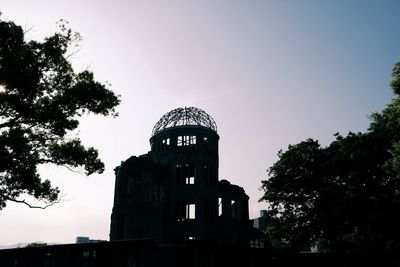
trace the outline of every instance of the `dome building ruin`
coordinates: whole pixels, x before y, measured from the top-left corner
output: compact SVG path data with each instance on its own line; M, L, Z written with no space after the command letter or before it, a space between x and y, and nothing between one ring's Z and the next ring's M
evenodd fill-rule
M151 150L146 154L137 157L133 156L114 169L116 173L114 203L111 219L110 240L150 238L161 244L180 244L188 240L196 240L213 242L232 245L248 245L249 241L248 233L251 226L248 209L248 197L242 187L231 184L226 180L219 180L218 170L219 162L218 145L219 137L214 119L201 109L193 107L176 108L162 116L153 129L150 141Z

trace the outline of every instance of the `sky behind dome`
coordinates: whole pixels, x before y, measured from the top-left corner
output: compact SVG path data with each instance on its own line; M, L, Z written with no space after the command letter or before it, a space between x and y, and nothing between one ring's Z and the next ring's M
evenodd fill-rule
M86 177L61 167L43 166L41 172L44 178L48 178L64 192L64 201L45 210L38 210L12 203L0 212L0 245L37 241L67 243L74 242L76 236L89 236L94 239L108 239L114 188L114 168L130 156L147 153L152 129L161 116L177 107L194 106L204 110L216 120L220 137L220 162L219 177L244 187L250 198L249 205L251 218L257 217L260 209L266 208L265 203L259 203L261 180L267 179L267 170L277 159L277 151L310 137L320 140L322 145L328 145L336 132L365 131L369 124L368 115L384 108L392 96L389 84L391 68L400 58L400 1L337 0L239 1L235 0L201 1L148 1L116 0L112 1L40 0L33 1L11 0L0 0L1 19L13 21L27 30L27 39L40 39L55 32L58 19L65 19L73 30L79 32L83 38L79 52L71 59L77 70L91 69L98 81L111 83L111 88L120 95L122 102L118 109L120 116L115 119L91 116L82 119L78 134L86 145L96 147L106 165L105 173Z

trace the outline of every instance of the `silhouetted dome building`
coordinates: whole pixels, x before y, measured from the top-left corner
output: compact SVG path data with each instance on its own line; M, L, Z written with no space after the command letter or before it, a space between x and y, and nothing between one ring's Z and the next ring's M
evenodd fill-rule
M171 243L178 244L191 239L231 244L248 245L248 232L251 227L248 211L248 197L243 189L224 180L219 181L218 172L219 161L218 156L218 145L219 137L214 119L202 110L194 107L176 108L163 116L153 128L152 135L150 139L151 151L138 157L132 156L115 169L116 175L114 205L111 220L110 240L115 240L139 238L152 238L161 243Z
M170 128L179 127L195 126L199 126L207 128L213 131L217 132L217 126L213 118L204 111L198 108L192 107L178 108L171 111L166 114L158 121L154 127L152 132L152 136Z

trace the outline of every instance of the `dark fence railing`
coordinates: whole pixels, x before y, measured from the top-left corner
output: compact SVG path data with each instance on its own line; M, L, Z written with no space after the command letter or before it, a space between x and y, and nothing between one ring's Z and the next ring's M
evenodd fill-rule
M290 266L296 267L303 266L312 267L316 266L331 267L382 266L400 266L400 261L396 260L396 255L333 255L328 255L316 253L299 253L261 249L225 246L210 244L189 243L185 246L165 245L157 245L151 240L131 240L95 243L58 245L0 250L0 267L7 267L135 267L263 267L283 267Z

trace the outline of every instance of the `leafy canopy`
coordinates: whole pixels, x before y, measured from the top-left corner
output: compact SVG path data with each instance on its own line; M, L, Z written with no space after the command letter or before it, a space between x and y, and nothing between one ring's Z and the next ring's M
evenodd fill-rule
M59 189L52 186L49 180L42 180L38 171L38 166L42 164L52 164L65 166L70 168L83 167L87 175L104 172L104 165L98 157L97 149L84 147L79 138L67 139L67 133L77 128L79 124L78 118L86 114L117 115L115 108L120 102L119 98L105 85L94 80L93 72L87 71L76 73L67 59L73 45L80 40L80 36L65 27L66 23L61 21L59 31L40 42L26 40L22 28L12 22L0 20L0 209L5 207L7 201L28 203L20 199L21 194L28 194L49 204L54 203L59 197Z
M400 178L400 62L393 67L391 84L395 97L382 112L372 114L370 127L366 133L350 133L346 136L335 134L335 140L326 147L321 147L317 140L310 139L291 146L284 152L278 152L279 159L269 169L269 179L262 181L262 188L265 192L260 201L267 201L271 219L268 232L275 246L303 250L315 245L322 251L356 251L360 252L400 250Z

